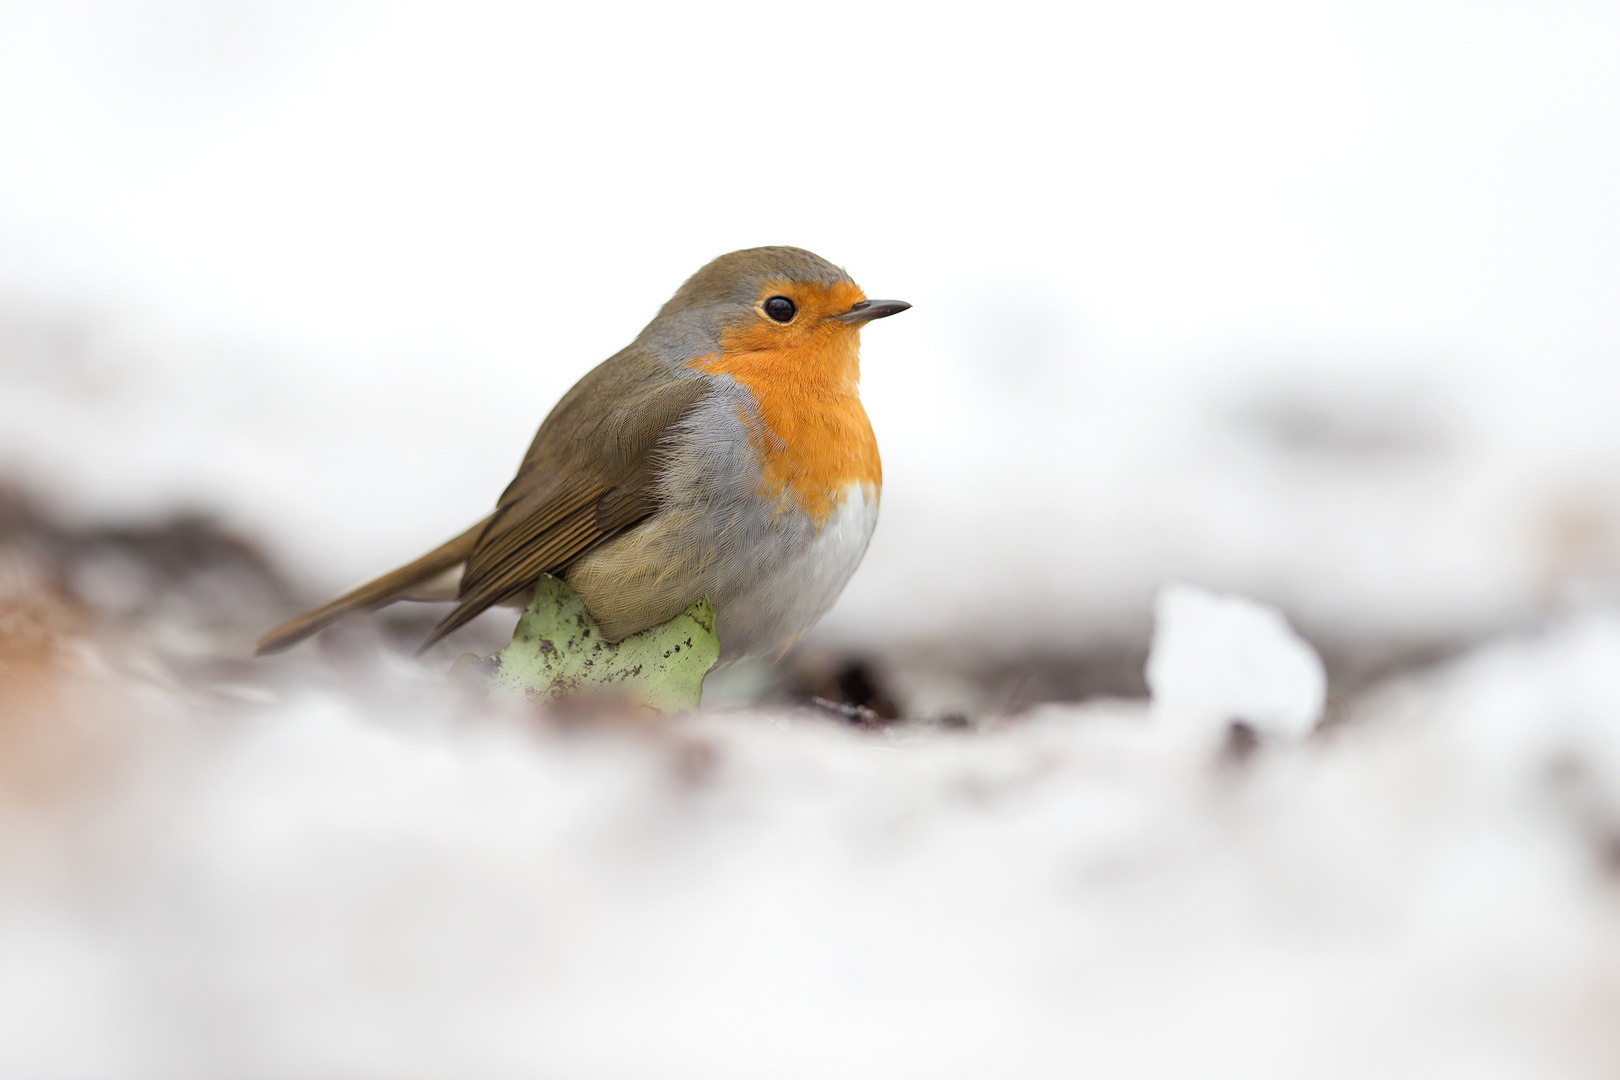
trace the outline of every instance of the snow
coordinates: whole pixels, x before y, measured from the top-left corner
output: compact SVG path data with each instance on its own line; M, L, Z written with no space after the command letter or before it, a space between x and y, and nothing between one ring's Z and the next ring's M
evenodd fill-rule
M1326 671L1319 656L1289 625L1280 611L1240 596L1219 595L1190 584L1172 583L1161 588L1155 604L1155 624L1146 677L1156 718L1163 723L1224 732L1228 724L1240 722L1261 734L1295 740L1308 734L1321 718L1326 696Z
M427 675L389 711L354 693L304 691L272 707L170 702L148 713L140 758L61 831L67 864L16 872L4 910L6 1021L0 1068L7 1075L162 1076L985 1076L1603 1076L1620 1063L1610 1018L1617 991L1612 846L1620 791L1599 760L1584 782L1549 766L1588 760L1583 741L1613 730L1619 614L1605 613L1485 649L1416 680L1394 699L1307 742L1270 742L1236 760L1140 701L1054 706L968 732L916 726L866 732L814 713L752 710L702 713L652 727L560 724L472 708ZM1584 714L1559 695L1519 694L1483 726L1458 721L1502 688L1562 686L1573 669Z
M1347 1076L1608 1077L1620 1072L1620 529L1619 326L1620 16L1602 5L1280 4L999 5L993 16L885 2L812 13L719 3L643 8L250 3L9 3L0 8L0 1076L13 1077ZM660 723L513 713L458 695L442 679L455 650L497 648L512 616L484 619L446 654L414 662L404 615L357 621L286 657L250 663L245 648L275 617L422 552L486 513L549 405L588 367L625 344L685 276L723 250L783 241L812 248L914 309L865 331L863 393L885 456L882 516L865 562L836 608L781 668L719 672L705 712ZM854 659L900 707L902 722L858 727L804 704Z

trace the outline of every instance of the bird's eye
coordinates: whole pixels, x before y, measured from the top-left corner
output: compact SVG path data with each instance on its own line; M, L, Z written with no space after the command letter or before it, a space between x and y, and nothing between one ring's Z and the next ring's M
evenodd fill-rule
M763 306L766 314L772 319L781 323L790 322L795 316L797 309L793 301L786 296L773 296L765 301Z

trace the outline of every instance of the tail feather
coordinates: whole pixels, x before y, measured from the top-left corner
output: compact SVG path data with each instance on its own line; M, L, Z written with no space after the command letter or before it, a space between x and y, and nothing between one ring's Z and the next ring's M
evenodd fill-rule
M255 655L265 655L286 649L352 612L377 608L402 598L412 589L440 575L468 558L488 523L487 518L462 534L413 561L285 623L261 637L256 645Z
M527 601L526 596L535 586L535 581L529 581L518 588L502 594L477 595L465 598L442 620L417 650L416 655L422 655L439 641L491 607L507 603L523 597L515 606L523 606Z

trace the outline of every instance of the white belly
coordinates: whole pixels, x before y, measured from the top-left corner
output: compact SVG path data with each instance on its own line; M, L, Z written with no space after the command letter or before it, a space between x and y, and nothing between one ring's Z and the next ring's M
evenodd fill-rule
M854 483L817 533L809 519L797 514L777 515L762 500L759 505L761 520L754 525L754 542L718 560L709 573L706 590L717 611L723 661L747 656L780 654L832 607L863 557L874 530L878 513L878 492Z

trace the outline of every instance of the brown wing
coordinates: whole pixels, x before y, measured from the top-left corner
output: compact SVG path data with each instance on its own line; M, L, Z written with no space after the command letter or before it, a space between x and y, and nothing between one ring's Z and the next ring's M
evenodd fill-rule
M656 510L657 447L668 429L700 398L710 383L706 377L674 375L652 355L632 347L598 366L570 390L543 423L514 481L508 486L466 563L458 604L422 646L424 650L489 607L532 589L541 573L560 571L577 557L639 523Z

